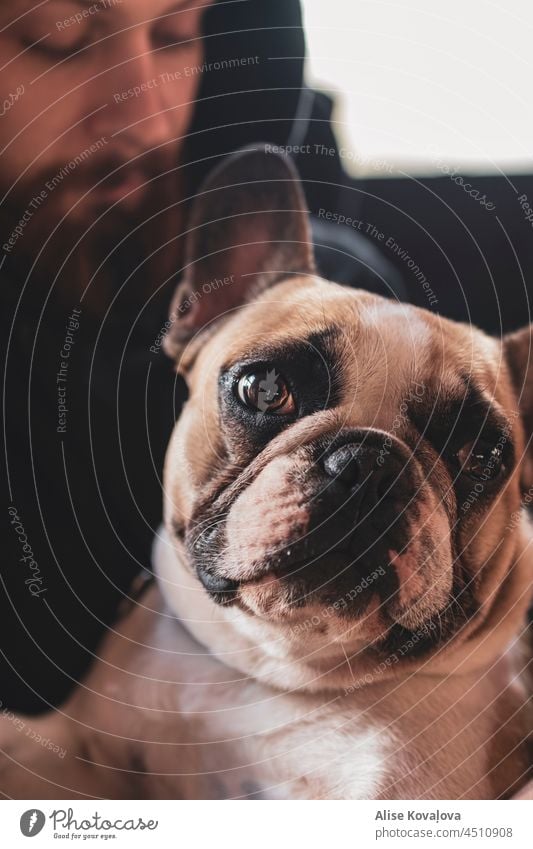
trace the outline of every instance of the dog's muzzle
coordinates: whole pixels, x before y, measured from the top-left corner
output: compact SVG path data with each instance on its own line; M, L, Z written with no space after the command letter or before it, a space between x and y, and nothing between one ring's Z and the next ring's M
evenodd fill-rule
M381 432L346 430L331 438L322 436L308 446L309 464L305 473L304 489L309 520L306 532L268 552L251 580L257 580L269 574L288 580L303 580L316 586L333 585L339 576L352 582L363 578L381 565L386 578L381 581L384 593L392 593L397 585L394 569L390 568L390 550L401 551L409 540L403 512L416 490L409 449L393 437ZM205 555L196 559L197 574L205 589L220 602L231 603L242 581L222 575L220 552L226 547L224 524L215 523L201 536L199 546Z

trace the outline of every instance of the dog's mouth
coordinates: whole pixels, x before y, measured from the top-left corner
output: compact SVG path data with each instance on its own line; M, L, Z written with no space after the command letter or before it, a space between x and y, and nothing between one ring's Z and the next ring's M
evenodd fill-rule
M386 517L389 532L385 534L376 529L373 519L354 511L353 499L347 499L340 509L320 520L302 535L280 541L273 547L268 544L258 555L241 558L238 543L228 534L227 523L218 523L208 515L196 523L184 536L190 560L203 587L218 604L227 605L241 602L244 591L257 587L280 585L291 602L285 606L294 610L311 603L335 604L339 599L357 600L357 608L360 613L362 599L369 599L368 586L373 583L373 592L378 591L384 601L398 591L397 573L391 564L395 556L406 543L405 529L402 522L395 523L388 508ZM236 551L239 556L238 566L232 556Z
M394 598L399 588L397 574L393 565L394 552L383 544L378 557L375 551L358 555L346 545L329 551L315 551L306 542L287 547L256 564L245 577L236 578L221 574L202 561L196 563L196 573L205 590L216 603L223 606L236 604L247 608L253 595L266 601L264 614L271 616L273 612L273 600L277 600L276 611L285 618L295 614L302 608L312 605L334 610L340 615L361 615L367 607L373 595L377 595L381 605ZM261 604L254 603L254 613L260 613Z
M461 591L454 584L453 568L446 568L447 556L437 563L443 545L425 528L416 527L404 514L395 533L377 533L372 519L358 524L353 531L340 538L338 544L328 546L324 536L311 533L251 561L235 564L227 558L228 542L226 527L204 518L206 534L191 531L185 535L191 563L201 584L213 602L222 607L233 606L264 621L292 626L309 619L314 625L305 635L321 640L320 633L345 633L357 628L364 642L386 644L389 633L401 633L401 639L426 623L437 622L434 630L416 642L417 649L433 643L436 635L443 639L450 638L457 627L457 614L467 607L465 598L461 598L461 606L454 604L455 595Z
M361 646L377 652L376 656L419 657L451 639L476 613L477 607L468 593L464 595L459 581L449 585L444 581L441 587L427 584L421 589L417 586L411 600L406 600L405 575L397 562L408 556L393 549L385 549L381 557L360 557L347 550L337 550L299 559L289 548L284 555L278 555L258 566L255 572L245 578L228 578L197 564L196 574L211 599L222 607L235 606L265 622L287 627L305 649L310 645L332 651L340 634L356 639Z
M342 572L355 564L356 558L346 550L338 550L313 557L309 555L293 558L290 546L285 551L263 562L251 576L245 578L233 579L216 573L201 564L197 565L197 574L204 588L211 593L225 593L230 594L239 587L256 585L275 580L297 580L314 567L329 572L336 570ZM225 604L230 600L226 599Z
M263 619L280 622L298 619L305 607L338 626L362 622L376 634L398 625L411 630L432 617L438 619L449 606L455 590L455 572L450 515L405 447L399 447L384 471L376 460L377 448L369 438L363 451L363 441L328 443L326 474L315 455L314 447L304 446L298 455L282 454L263 466L246 485L223 491L200 505L180 539L187 549L189 562L209 597L220 606L234 605Z

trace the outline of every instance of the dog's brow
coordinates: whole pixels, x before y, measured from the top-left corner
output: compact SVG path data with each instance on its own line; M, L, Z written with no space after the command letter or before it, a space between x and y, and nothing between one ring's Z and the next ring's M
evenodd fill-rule
M461 385L447 390L440 387L436 393L429 393L420 403L412 403L409 408L410 419L420 432L440 433L444 440L454 433L458 436L463 432L466 438L470 435L479 435L481 430L486 434L491 433L495 435L506 433L509 445L511 441L509 436L511 425L508 419L497 406L486 397L481 389L472 383L468 377L464 377Z
M304 357L309 354L309 349L315 350L327 365L335 363L338 338L338 327L328 326L319 330L312 329L307 336L293 337L266 343L248 348L237 356L232 357L232 361L224 364L223 369L231 368L236 362L245 361L265 361L278 359L283 360L300 356Z

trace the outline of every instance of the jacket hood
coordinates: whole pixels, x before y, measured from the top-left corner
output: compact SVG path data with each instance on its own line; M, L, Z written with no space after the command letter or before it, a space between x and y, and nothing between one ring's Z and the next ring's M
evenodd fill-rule
M218 0L206 13L205 36L205 57L202 72L202 81L194 120L188 140L186 160L194 169L193 184L213 166L215 157L257 140L285 145L305 136L310 115L310 92L303 86L303 72L305 45L300 5L296 0Z

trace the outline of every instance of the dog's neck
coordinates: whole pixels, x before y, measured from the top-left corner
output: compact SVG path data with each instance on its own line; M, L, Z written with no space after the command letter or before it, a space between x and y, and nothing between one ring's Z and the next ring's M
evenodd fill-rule
M236 607L221 607L211 600L172 542L166 530L161 526L154 542L154 568L162 594L170 610L199 643L206 647L212 655L227 666L282 690L333 691L356 692L371 683L399 682L404 676L407 680L414 670L427 677L430 685L440 676L479 674L480 669L491 669L517 638L517 607L523 610L524 622L531 593L532 556L524 551L533 534L525 515L520 544L515 553L515 567L502 580L501 590L491 605L482 629L475 626L467 627L463 636L427 659L405 662L380 668L375 656L362 650L364 646L356 631L340 643L328 644L324 652L319 635L308 632L303 639L293 637L299 630L294 624L285 626L263 620Z
M254 618L235 607L221 607L212 601L173 545L166 530L161 526L156 537L153 553L154 569L163 596L169 608L196 640L208 649L210 653L226 665L244 674L269 683L284 690L288 683L296 687L308 688L309 678L299 666L288 659L279 631L267 623L254 622Z

